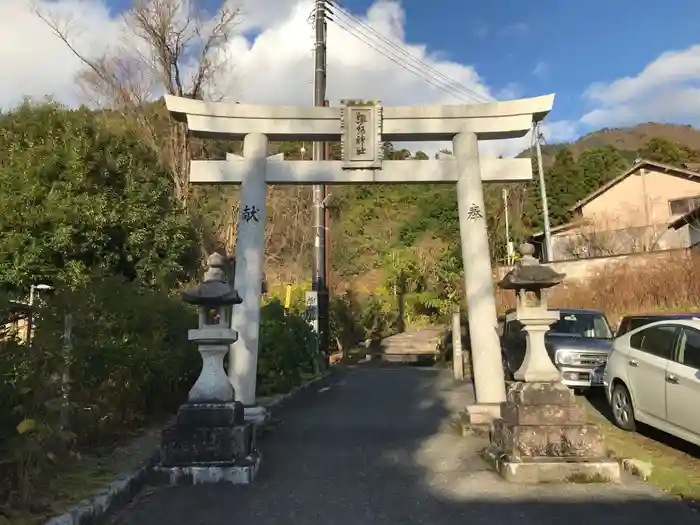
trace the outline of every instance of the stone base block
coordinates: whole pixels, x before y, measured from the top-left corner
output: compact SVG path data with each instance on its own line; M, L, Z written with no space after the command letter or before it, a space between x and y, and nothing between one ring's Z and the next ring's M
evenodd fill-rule
M461 435L464 437L475 436L485 438L490 438L492 430L492 424L472 424L465 420L466 421L459 420L458 422L460 430Z
M596 458L605 456L605 449L599 427L595 425L540 425L536 426L514 425L506 425L503 420L499 420L494 423L492 442L509 460L519 461L527 458L548 457L554 459Z
M577 405L563 406L565 405L517 405L513 403L507 402L502 404L501 411L503 423L508 426L519 425L530 426L553 425L581 425L585 424L587 420L585 410L583 406Z
M161 455L161 463L164 467L223 466L232 466L238 464L239 460L248 457L254 450L254 425L249 423L239 425L212 427L198 427L182 425L175 425L167 428L162 432Z
M483 404L469 405L462 414L462 420L464 424L472 425L489 426L496 420L501 417L501 403L488 404L484 403Z
M540 458L530 461L507 461L496 449L490 449L485 452L484 457L507 482L526 484L551 483L616 483L620 481L620 465L615 461L602 458L577 461L563 461L552 458Z
M244 424L244 406L239 402L232 402L230 403L214 403L186 404L181 406L178 412L176 423L177 426L193 427L224 427Z
M244 411L244 417L246 422L254 423L256 425L260 425L264 423L269 417L269 411L265 407L258 405L253 405L251 406L245 406Z
M260 456L254 453L246 458L237 460L237 464L226 466L158 466L153 469L152 482L157 484L182 485L194 485L219 483L240 484L248 484L252 483L258 471L260 463Z
M517 405L547 405L568 406L575 405L575 397L573 391L561 382L543 383L534 383L514 382L508 389L506 398L507 402Z

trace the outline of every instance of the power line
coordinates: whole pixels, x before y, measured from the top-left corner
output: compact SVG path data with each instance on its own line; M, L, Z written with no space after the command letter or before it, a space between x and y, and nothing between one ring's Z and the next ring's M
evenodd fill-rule
M454 96L460 96L456 93L463 92L471 98L476 99L480 102L493 102L491 98L465 86L450 78L383 35L369 24L356 17L344 9L332 0L328 0L334 9L327 11L336 17L329 17L334 23L405 69L415 74L433 85L437 82L443 84L439 88ZM384 49L377 49L378 45Z
M365 29L374 36L399 53L409 60L430 71L434 77L440 78L448 84L485 102L490 102L494 100L485 95L463 85L439 71L426 62L407 51L407 50L382 34L370 25L343 8L335 0L327 0L336 9L339 14L352 24L353 23Z
M461 94L450 89L441 84L436 82L429 77L422 74L420 70L416 70L415 67L400 61L397 57L379 48L362 36L356 33L356 32L335 20L333 21L337 26L345 31L396 64L419 77L426 82L448 94L455 97L468 102L469 100Z
M425 72L413 63L405 60L403 56L389 49L384 45L372 39L365 34L355 29L336 19L331 19L338 27L359 40L369 47L373 49L394 63L428 83L448 94L455 97L468 102L473 102L473 97L464 95L453 87L449 86L445 86L444 82Z

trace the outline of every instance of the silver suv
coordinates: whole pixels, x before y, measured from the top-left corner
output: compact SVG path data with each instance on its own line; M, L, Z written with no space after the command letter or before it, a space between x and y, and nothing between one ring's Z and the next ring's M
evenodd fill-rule
M562 383L582 392L592 387L602 387L605 364L612 347L613 333L603 312L591 310L571 309L550 309L559 313L559 318L545 335L545 345L552 361L562 373ZM521 323L517 320L515 310L510 310L505 316L501 341L502 356L504 369L507 379L512 379L513 375L521 366L525 356L526 342Z

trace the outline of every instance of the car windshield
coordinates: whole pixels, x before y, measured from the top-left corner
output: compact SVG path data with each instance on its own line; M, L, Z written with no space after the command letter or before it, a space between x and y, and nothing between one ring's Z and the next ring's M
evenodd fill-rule
M565 335L582 337L586 338L607 339L613 338L610 328L604 315L600 313L590 312L560 312L560 318L551 327L548 333L556 335Z

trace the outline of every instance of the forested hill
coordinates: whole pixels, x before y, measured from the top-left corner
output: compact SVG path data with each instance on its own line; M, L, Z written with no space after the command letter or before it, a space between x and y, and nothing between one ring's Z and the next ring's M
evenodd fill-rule
M332 260L336 271L344 277L363 275L373 284L386 281L385 274L395 271L397 257L404 257L423 270L430 272L444 264L458 268L458 216L454 190L449 187L402 186L341 188L336 191L342 196L336 201L337 219L332 226L333 238ZM692 166L700 161L700 130L687 126L647 123L635 127L601 130L587 135L572 143L545 145L543 150L550 214L554 226L569 220L569 207L630 167L636 158L641 157L678 166ZM526 235L543 229L538 180L535 176L531 183L507 186L511 238L518 244ZM505 253L505 220L502 185L494 184L485 188L492 254L495 260L503 260ZM531 152L526 151L520 156L529 157Z
M180 150L168 150L142 139L132 122L108 113L92 113L86 109L69 110L50 104L26 104L0 117L0 201L4 210L0 228L0 281L18 287L31 278L77 282L81 273L97 267L129 276L147 270L152 279L177 279L196 270L196 258L215 249L234 252L239 188L233 187L177 187L177 174L167 162L182 157ZM392 287L399 275L415 293L432 292L446 298L461 274L456 195L451 185L366 185L330 187L331 278L333 286L355 285L367 291ZM637 156L677 165L700 163L700 131L689 127L644 123L637 127L593 132L572 144L545 145L547 187L553 225L568 221L567 209L574 203L629 167ZM312 240L311 195L309 187L273 187L269 193L266 273L269 282L305 282L309 276ZM511 237L517 243L542 226L537 177L531 183L507 186ZM505 256L503 185L493 184L484 189L493 258L498 261ZM241 144L191 141L188 154L194 158L223 158L226 151L238 151ZM169 139L178 131L161 104L152 106L157 138ZM427 158L426 153L395 149L386 143L386 156L407 161ZM301 143L272 143L271 153L283 151L289 159L301 158ZM331 146L331 155L338 156L338 145Z
M684 146L695 151L700 151L700 130L688 125L666 124L649 122L630 127L616 128L606 128L584 135L574 142L562 144L545 145L543 149L543 158L545 165L549 165L553 160L557 150L565 146L569 147L574 155L577 156L586 149L599 148L607 146L611 146L618 150L625 158L633 160L636 155L651 139L659 137ZM530 157L530 150L525 150L518 157Z

